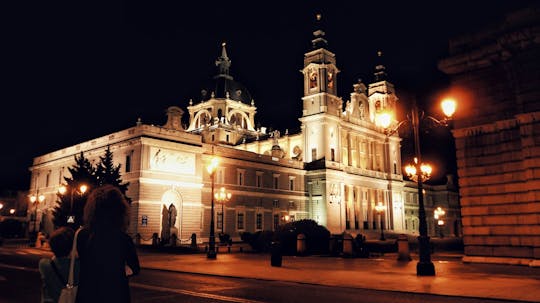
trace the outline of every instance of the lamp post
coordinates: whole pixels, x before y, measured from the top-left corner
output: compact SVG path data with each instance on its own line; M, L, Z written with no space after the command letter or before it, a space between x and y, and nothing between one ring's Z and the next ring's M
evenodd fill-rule
M437 225L439 229L439 233L441 238L443 238L443 230L444 220L443 218L445 214L445 212L439 205L434 211L434 219L437 221Z
M207 166L207 170L210 175L211 179L211 217L210 226L209 245L209 249L207 253L207 259L216 259L215 241L214 220L214 185L215 173L218 166L219 162L218 158L213 157L209 165Z
M384 212L385 208L385 207L382 202L378 202L376 206L375 205L375 209L377 213L379 218L380 226L381 231L380 238L381 241L385 241L385 239L383 229L382 213Z
M221 222L221 234L224 234L224 203L228 202L231 199L232 195L230 192L226 192L225 188L223 187L222 186L218 192L214 194L214 198L220 203L221 203L221 217L222 215Z
M84 184L81 184L78 188L74 186L71 187L70 196L70 214L67 218L67 223L70 224L74 224L75 222L75 215L73 211L73 196L75 191L78 190L79 194L82 195L88 190L88 186ZM61 195L65 194L67 190L67 186L61 186L58 190Z
M32 236L33 234L33 239L31 240L35 240L37 237L38 229L37 222L38 206L39 204L44 202L45 201L45 197L43 194L39 194L39 190L40 189L36 190L36 194L30 196L30 201L34 206L34 224L33 231Z
M422 119L427 119L436 125L447 126L447 123L454 113L456 108L456 102L452 99L446 99L441 102L442 109L446 117L442 120L438 120L430 116L424 116L424 112L419 112L417 107L416 100L414 100L410 115L408 115L406 120L400 122L392 129L389 128L393 121L391 113L385 112L377 113L375 121L377 125L383 127L386 135L389 136L397 132L400 127L407 122L409 122L413 130L415 161L414 170L410 170L411 174L408 176L417 183L417 188L419 208L419 235L418 239L419 247L419 261L417 264L417 276L431 276L435 275L435 269L431 260L429 238L427 234L427 227L426 216L423 197L423 183L431 172L430 167L422 164L421 158L420 141L420 123ZM409 173L406 168L407 175Z

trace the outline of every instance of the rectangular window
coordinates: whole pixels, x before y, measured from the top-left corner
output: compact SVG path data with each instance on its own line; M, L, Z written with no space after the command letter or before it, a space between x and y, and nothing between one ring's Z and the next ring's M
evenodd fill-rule
M217 175L216 183L220 183L221 184L225 183L224 180L224 174L223 170L218 168Z
M261 213L257 213L256 218L256 229L258 230L262 230L262 224L263 226L262 218L263 218Z
M273 200L273 208L279 208L280 207L279 200Z
M279 175L274 175L273 180L273 187L274 189L278 189L279 187Z
M317 159L317 150L316 148L312 148L312 161L318 160Z
M244 213L238 213L237 216L237 229L240 230L244 230Z
M125 164L125 171L126 173L131 172L131 155L126 155Z
M63 177L63 173L64 167L61 167L60 172L59 170L59 175L58 184L62 184Z
M278 229L279 225L279 216L278 214L274 214L273 219L273 229L276 230Z
M218 211L217 216L217 228L218 230L222 230L223 228L223 213L220 211Z
M46 185L44 186L48 187L49 186L50 176L51 172L49 170L46 175Z
M245 179L244 181L245 175L245 170L243 169L238 169L237 172L237 184L241 186L244 185L245 185Z
M263 187L263 178L262 173L257 172L256 179L256 187L260 187L259 188Z
M294 189L294 179L290 179L289 182L289 190L293 191Z

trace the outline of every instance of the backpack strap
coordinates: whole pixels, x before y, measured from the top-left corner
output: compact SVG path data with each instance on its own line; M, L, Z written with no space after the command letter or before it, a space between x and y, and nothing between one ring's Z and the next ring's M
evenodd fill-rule
M64 278L60 273L56 265L55 264L54 260L50 260L52 261L50 262L53 269L53 270L58 278L62 284L62 285L66 285L67 283L67 282Z

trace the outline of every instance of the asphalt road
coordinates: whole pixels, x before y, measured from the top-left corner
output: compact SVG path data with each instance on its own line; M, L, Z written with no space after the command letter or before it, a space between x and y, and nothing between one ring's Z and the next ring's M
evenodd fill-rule
M274 302L311 302L315 303L336 302L394 302L398 303L413 302L435 302L500 303L506 301L442 296L389 291L378 291L374 290L342 287L332 287L298 283L239 278L231 278L143 269L140 275L132 278L130 282L132 293L132 302L136 303L149 302L233 302L245 303ZM39 302L41 282L37 268L38 259L42 256L22 253L18 254L15 249L8 252L0 252L0 302L5 303L18 302Z

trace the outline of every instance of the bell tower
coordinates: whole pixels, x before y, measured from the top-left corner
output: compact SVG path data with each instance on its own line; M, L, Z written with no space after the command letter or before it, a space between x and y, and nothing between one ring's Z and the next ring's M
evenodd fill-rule
M335 54L326 49L328 43L325 37L325 32L320 29L321 23L321 15L317 14L316 24L316 29L313 33L312 45L314 49L304 54L304 66L301 71L304 79L303 113L300 119L304 135L304 146L305 154L304 161L309 162L324 159L328 161L339 161L339 128L340 118L342 114L342 99L337 96L337 74L340 72L336 65L336 61Z
M396 105L398 100L393 83L387 82L387 77L386 68L382 61L382 51L377 51L377 64L375 68L374 77L375 79L373 83L369 84L368 90L369 106L369 113L371 122L375 122L375 115L381 111L389 111L395 113L396 111Z
M313 33L314 37L312 41L313 49L304 55L304 67L301 71L304 77L303 116L307 116L320 113L327 113L335 116L339 116L341 111L342 103L341 99L336 96L337 92L337 74L340 72L336 66L335 54L326 49L328 43L325 37L325 32L320 29L316 29ZM317 14L317 28L319 28L321 20L321 15Z

